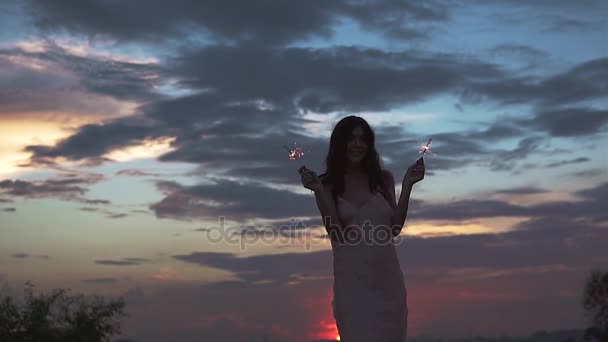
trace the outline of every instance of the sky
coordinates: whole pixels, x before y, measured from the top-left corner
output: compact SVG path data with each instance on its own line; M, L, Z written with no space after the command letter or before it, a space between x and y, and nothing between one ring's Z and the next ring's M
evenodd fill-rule
M460 0L400 1L311 0L307 1L237 0L118 1L84 0L18 0L0 3L0 288L3 293L20 293L27 280L39 290L68 287L72 292L125 298L128 317L122 321L122 337L134 341L316 341L338 337L331 309L333 276L331 251L312 192L303 188L297 170L302 164L322 174L332 128L341 117L354 114L365 118L374 130L383 166L394 175L398 198L405 170L418 158L418 146L432 136L434 155L425 156L426 178L413 188L407 220L396 246L408 292L408 336L524 335L534 331L585 327L580 296L588 273L608 265L608 216L604 208L608 195L608 3L599 0L571 1ZM290 161L284 145L305 147L304 158Z

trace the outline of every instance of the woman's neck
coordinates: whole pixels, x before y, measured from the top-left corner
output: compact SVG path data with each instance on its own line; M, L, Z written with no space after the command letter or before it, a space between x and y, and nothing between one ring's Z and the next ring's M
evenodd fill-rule
M346 161L345 170L346 173L353 174L361 174L365 173L363 167L362 163L352 163L348 161Z
M356 176L361 176L365 175L365 172L363 168L360 164L353 165L349 165L347 164L345 169L345 173L349 175Z

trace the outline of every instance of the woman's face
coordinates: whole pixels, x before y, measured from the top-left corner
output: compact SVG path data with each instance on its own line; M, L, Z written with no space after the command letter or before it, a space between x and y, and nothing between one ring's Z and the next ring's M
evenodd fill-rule
M365 132L361 126L356 126L353 130L347 142L347 148L346 155L347 159L352 163L358 163L362 161L367 153L368 148L365 138L366 140Z

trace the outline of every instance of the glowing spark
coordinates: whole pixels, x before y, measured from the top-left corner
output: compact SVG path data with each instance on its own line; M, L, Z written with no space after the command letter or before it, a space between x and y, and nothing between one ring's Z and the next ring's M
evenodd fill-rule
M283 146L288 150L289 154L289 159L294 160L296 160L302 158L304 155L304 149L301 147L297 146L292 150L286 146L284 144Z
M431 141L432 143L432 138L429 138L429 139L425 145L421 145L419 152L419 153L423 155L428 152L428 153L432 155L433 153L430 149Z

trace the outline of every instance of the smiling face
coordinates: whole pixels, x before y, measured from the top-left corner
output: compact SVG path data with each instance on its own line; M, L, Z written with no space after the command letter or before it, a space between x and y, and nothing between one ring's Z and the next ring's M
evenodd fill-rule
M347 160L352 163L360 163L364 159L368 149L367 138L363 129L361 126L356 126L353 130L347 142L347 146L346 155Z

